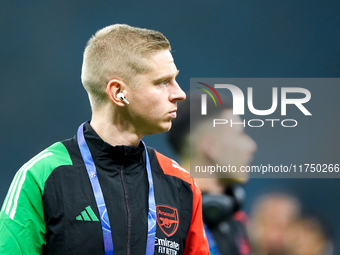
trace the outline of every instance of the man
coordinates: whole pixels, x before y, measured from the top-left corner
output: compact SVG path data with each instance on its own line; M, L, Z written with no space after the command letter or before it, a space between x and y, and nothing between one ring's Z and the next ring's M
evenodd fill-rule
M216 107L212 101L207 101L207 107L210 117L206 120L202 121L200 113L200 107L194 107L189 110L190 106L199 106L201 102L201 96L193 94L190 98L191 104L188 98L178 109L179 117L173 123L173 128L168 133L169 140L173 147L180 157L180 163L188 170L191 163L195 166L233 166L238 170L242 166L247 166L251 161L256 148L256 144L249 136L245 134L242 124L236 124L232 126L224 125L219 125L212 129L212 119L232 119L234 124L242 122L238 116L233 116L231 106L223 99L223 107ZM243 212L240 211L244 195L244 191L240 185L246 182L248 178L247 174L241 173L230 173L216 174L209 174L212 178L196 178L195 180L203 194L203 219L205 223L207 236L211 254L234 255L246 255L251 254L249 241L244 224L246 218ZM189 129L191 123L191 129Z
M82 82L88 94L92 110L92 119L79 127L76 137L55 144L45 150L24 165L17 173L3 204L0 216L0 254L97 254L209 254L208 247L204 234L201 210L201 195L190 176L178 165L153 149L147 148L141 140L143 136L170 130L172 119L176 118L177 102L185 99L185 94L175 80L178 72L171 54L169 41L160 32L118 24L101 29L90 39L85 49L82 70Z
M255 252L260 255L271 255L292 254L290 253L285 253L287 240L288 242L291 227L296 220L300 217L301 211L301 204L295 197L284 193L270 193L261 196L256 200L252 209L252 214L250 227L250 231L252 239L252 245Z

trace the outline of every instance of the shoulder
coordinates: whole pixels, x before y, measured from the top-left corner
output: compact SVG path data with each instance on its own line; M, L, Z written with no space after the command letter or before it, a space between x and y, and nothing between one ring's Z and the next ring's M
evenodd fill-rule
M53 171L53 170L62 165L71 165L72 161L69 155L68 151L62 142L57 142L52 145L41 152L32 158L21 167L18 171L17 175L22 176L23 180L35 179L34 180L41 188L46 180Z
M43 166L46 170L46 166L47 167L51 169L55 168L61 165L67 165L72 164L71 158L70 157L68 151L62 142L57 142L52 145L41 152L31 159L25 164L26 168L31 170L32 171L37 168L35 167Z
M46 181L53 171L56 168L61 165L72 164L68 156L68 153L64 145L60 142L58 142L39 153L28 161L18 170L13 179L3 207L6 213L13 219L16 214L18 208L24 209L27 213L31 209L40 214L41 204L41 196L44 192L45 184ZM34 207L40 207L38 209Z
M152 149L154 152L157 160L164 174L167 175L173 176L179 178L188 183L191 184L193 180L190 176L189 172L187 171L182 167L174 160L160 153L156 150Z

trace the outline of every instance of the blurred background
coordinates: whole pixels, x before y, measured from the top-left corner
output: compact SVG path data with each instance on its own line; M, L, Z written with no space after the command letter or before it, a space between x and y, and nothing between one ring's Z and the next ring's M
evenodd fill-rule
M196 0L178 1L152 0L138 1L124 0L33 1L1 1L0 16L0 82L0 115L2 122L0 137L0 201L3 201L15 172L28 160L43 149L56 141L73 136L79 124L91 117L87 95L80 82L82 55L86 42L98 29L113 23L122 23L159 30L167 36L172 45L174 59L180 72L177 80L189 95L190 78L232 77L237 78L329 78L340 77L340 2L335 0L312 1L230 0ZM339 179L251 179L246 187L247 197L244 210L250 215L258 197L271 192L286 192L297 198L302 204L302 210L309 214L317 215L330 233L335 244L335 254L340 254L340 207L339 198L340 190ZM254 164L265 161L272 157L281 158L288 162L300 156L318 155L321 163L340 163L326 161L334 158L339 160L339 104L324 104L320 107L324 120L295 134L293 143L282 138L275 140L271 135L252 130L246 130L258 144ZM163 134L144 138L148 145L156 148L161 152L176 159L176 155L169 148ZM324 102L336 102L340 91L340 87L333 87L331 95L320 86L315 92L324 96ZM273 146L282 148L280 155L274 155ZM300 153L292 153L292 148Z

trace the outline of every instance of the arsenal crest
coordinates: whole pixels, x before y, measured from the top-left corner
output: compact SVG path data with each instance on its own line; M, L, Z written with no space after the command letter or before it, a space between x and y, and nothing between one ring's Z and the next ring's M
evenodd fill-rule
M162 231L169 237L173 235L177 230L178 229L179 221L178 213L177 209L173 208L169 206L161 205L157 205L156 208L157 218L157 222Z

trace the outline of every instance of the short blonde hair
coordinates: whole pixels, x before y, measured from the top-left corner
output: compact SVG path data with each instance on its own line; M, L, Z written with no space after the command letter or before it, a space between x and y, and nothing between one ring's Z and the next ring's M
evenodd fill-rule
M130 83L135 76L141 74L146 73L149 69L147 62L147 58L152 54L161 50L171 49L170 43L164 35L157 31L129 26L125 24L114 24L106 27L100 30L88 41L84 52L81 79L84 87L89 94L92 107L100 106L109 99L105 91L107 83L113 78L122 79L126 84Z

